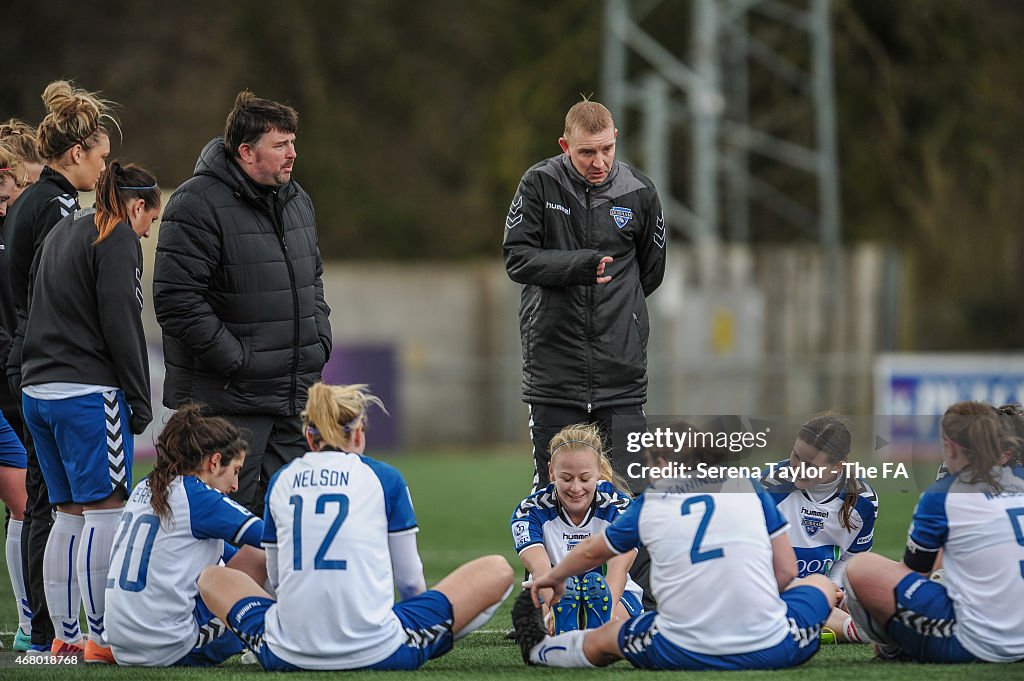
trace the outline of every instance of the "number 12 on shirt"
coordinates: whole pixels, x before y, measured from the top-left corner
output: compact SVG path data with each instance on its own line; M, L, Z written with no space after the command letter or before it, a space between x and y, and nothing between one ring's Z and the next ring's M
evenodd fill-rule
M318 496L315 503L315 514L325 514L329 505L336 505L337 512L315 555L313 570L347 570L347 564L346 560L327 560L326 556L337 534L348 515L349 509L349 498L346 494L331 493ZM302 569L302 520L304 504L304 498L298 495L289 498L289 503L294 507L293 516L293 569L297 571Z

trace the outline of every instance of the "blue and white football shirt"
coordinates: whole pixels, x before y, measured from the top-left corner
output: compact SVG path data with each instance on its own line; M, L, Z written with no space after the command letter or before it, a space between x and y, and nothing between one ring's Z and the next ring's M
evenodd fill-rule
M198 592L197 579L204 568L218 563L225 551L225 542L259 546L264 522L228 497L193 476L178 476L169 486L168 501L171 517L162 523L150 504L151 494L148 477L138 484L126 503L113 547L106 589L105 636L118 663L128 665L167 666L183 658L197 644L198 626L193 616Z
M857 498L850 515L852 529L848 529L841 523L840 512L847 498L846 477L842 475L835 481L815 486L808 490L797 489L790 480L777 474L762 480L763 485L776 503L780 511L790 522L789 534L797 559L799 577L820 573L831 577L834 583L840 585L841 575L831 575L833 564L854 554L870 550L873 544L873 533L878 510L878 498L872 487L864 480L858 479ZM787 461L777 463L776 471L787 468Z
M408 488L397 468L358 454L327 450L308 453L283 467L271 481L267 489L264 546L277 546L278 601L267 610L265 639L276 656L303 669L349 669L370 666L392 655L406 639L400 620L393 611L394 584L388 536L419 531Z
M956 636L965 649L977 657L992 662L1010 662L1024 658L1024 481L1008 468L1000 467L992 469L1002 491L998 493L985 492L977 485L971 485L958 476L949 476L935 482L921 496L915 509L909 533L906 560L912 569L926 568L934 562L934 555L942 548L943 581L956 613Z
M518 503L510 521L515 550L519 553L533 545L543 545L552 565L559 563L572 548L593 534L599 533L609 526L629 505L632 500L608 481L599 481L595 490L595 497L590 509L580 524L574 524L562 510L557 500L554 482ZM642 600L642 589L631 579L627 578L625 591L633 593Z
M656 628L670 642L692 652L711 655L728 655L762 650L777 645L790 634L786 605L781 599L773 568L771 540L788 529L788 523L756 480L736 479L719 483L661 480L646 491L604 533L609 548L617 553L646 545L651 559L650 585L658 605Z

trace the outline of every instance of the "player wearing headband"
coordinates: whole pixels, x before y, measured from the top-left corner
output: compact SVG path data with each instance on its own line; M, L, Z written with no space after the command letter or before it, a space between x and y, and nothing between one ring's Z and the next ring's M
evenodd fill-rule
M57 507L56 519L44 551L43 574L47 606L57 635L51 650L59 654L85 654L87 661L113 662L113 656L103 642L106 580L114 537L131 484L133 435L142 433L151 420L149 366L142 316L141 276L143 264L140 236L146 236L162 205L155 177L143 168L113 162L98 180L95 210L77 211L57 223L42 246L33 269L32 292L22 351L23 408L51 503ZM79 609L85 603L90 639L83 645L79 622Z
M208 567L199 579L200 593L212 612L236 632L267 671L366 669L413 670L450 650L454 641L487 623L511 589L514 573L504 558L494 554L465 563L428 591L415 541L418 527L407 485L396 468L366 456L366 407L381 402L362 385L328 386L318 382L311 386L303 420L310 452L282 467L268 484L263 544L267 552L268 576L277 593L276 601L247 575L229 568ZM396 589L401 602L393 602Z

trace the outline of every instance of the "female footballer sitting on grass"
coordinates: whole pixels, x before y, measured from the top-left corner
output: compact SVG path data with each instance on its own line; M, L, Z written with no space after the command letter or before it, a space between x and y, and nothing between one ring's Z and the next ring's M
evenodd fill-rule
M267 485L264 538L270 580L278 593L276 602L254 581L240 572L216 566L205 570L199 580L200 592L212 611L234 630L268 671L340 669L412 670L450 651L454 640L484 625L511 590L514 575L507 561L499 555L484 556L459 567L432 589L427 591L414 536L418 529L407 484L396 468L363 455L366 445L366 410L369 405L383 406L363 385L331 386L318 383L311 386L303 419L310 451L279 470ZM394 604L396 586L402 602Z
M788 462L782 461L774 468L775 474L761 481L790 525L789 537L795 551L799 578L816 573L828 576L837 586L841 585L847 562L852 556L871 550L879 500L872 487L863 479L846 475L842 464L848 460L852 446L852 436L841 418L830 413L812 418L800 427ZM837 642L868 642L840 603L825 627Z
M629 506L628 486L613 470L605 454L599 428L592 424L574 424L566 427L552 438L549 445L550 458L548 475L552 482L519 503L511 516L511 529L516 550L533 579L546 574L578 543L610 525ZM596 570L568 577L562 599L549 608L548 603L543 605L551 633L597 628L613 616L625 619L642 613L642 589L629 578L628 571L637 552L629 551L613 558Z
M1024 459L1024 409L1020 404L1010 403L992 409L1000 416L998 420L1010 439L1008 447L1000 459L1000 465L1009 469L1016 477L1024 478L1024 467L1021 463ZM942 554L941 549L936 556L934 567L930 575L931 579L939 581L943 580ZM944 460L939 466L935 480L940 480L951 475Z
M238 488L238 474L246 458L245 443L235 426L221 418L203 416L199 405L188 405L178 410L168 421L157 442L157 460L152 473L135 487L123 511L106 584L106 636L117 663L124 665L163 666L205 666L216 664L243 650L242 641L211 614L198 594L197 580L203 568L225 561L229 568L240 570L262 583L266 578L265 555L260 546L264 522L226 496Z
M996 414L1001 417L999 421L1004 429L1013 438L1000 459L1000 465L1009 468L1015 476L1024 478L1024 407L1016 403L1009 403L996 407L992 407ZM942 461L939 465L935 480L939 480L950 475L946 462Z
M915 508L902 563L873 554L860 555L851 560L846 573L846 601L859 626L875 644L881 658L908 658L930 663L1015 662L1024 660L1024 524L1024 481L1003 464L1004 453L1015 444L999 414L989 405L976 402L960 402L949 407L941 420L944 460L950 474L927 487ZM942 583L928 579L940 548L943 554L944 574Z
M801 665L818 650L820 629L836 601L837 589L824 575L814 574L795 582L796 562L787 532L788 523L755 479L658 479L613 524L578 545L550 571L533 581L518 597L511 611L524 662L559 667L605 666L624 658L638 668L667 670L772 669ZM537 597L550 589L560 598L568 577L582 573L643 544L651 556L651 587L659 608L627 620L613 620L595 630L567 632L553 637L546 634ZM720 448L690 446L677 453L671 447L648 452L652 464L664 469L670 463L683 463L692 470L700 463L713 466L725 464L728 452ZM752 610L762 615L737 627L737 617ZM696 429L684 423L679 431Z

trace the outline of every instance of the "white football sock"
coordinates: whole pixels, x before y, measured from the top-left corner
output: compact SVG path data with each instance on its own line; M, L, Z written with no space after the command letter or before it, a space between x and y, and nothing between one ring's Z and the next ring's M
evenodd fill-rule
M67 643L79 643L82 638L79 622L81 603L78 578L74 570L80 542L80 536L85 521L83 517L65 513L58 511L44 550L43 570L44 591L47 605L54 628L56 638Z
M862 633L855 622L852 617L847 617L843 625L843 629L847 639L852 642L861 643L868 643L870 642L866 634Z
M103 640L105 604L105 587L109 569L113 542L123 511L119 508L106 510L87 510L83 511L84 521L81 537L81 548L78 552L76 568L78 582L86 612L90 639L97 644L105 645Z
M32 613L28 603L22 558L22 539L23 521L11 519L8 525L5 549L6 561L17 606L19 627L24 633L29 633L31 629L31 621Z
M584 652L584 643L588 630L579 630L566 632L556 636L548 636L530 650L530 661L535 664L554 667L573 668L595 668L594 664L587 659Z

